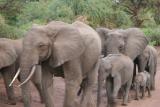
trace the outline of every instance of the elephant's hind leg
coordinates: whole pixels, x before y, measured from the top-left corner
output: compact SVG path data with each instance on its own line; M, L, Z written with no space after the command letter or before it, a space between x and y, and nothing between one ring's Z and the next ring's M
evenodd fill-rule
M126 86L125 93L123 101L123 105L127 105L128 101L129 93L131 86L132 82L132 78L127 82Z

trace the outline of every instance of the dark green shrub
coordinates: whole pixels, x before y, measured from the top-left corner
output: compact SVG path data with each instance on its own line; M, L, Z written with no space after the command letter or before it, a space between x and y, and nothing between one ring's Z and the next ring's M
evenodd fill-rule
M160 45L160 27L156 27L158 28L144 28L142 29L145 34L148 38L150 42L150 44L155 45Z

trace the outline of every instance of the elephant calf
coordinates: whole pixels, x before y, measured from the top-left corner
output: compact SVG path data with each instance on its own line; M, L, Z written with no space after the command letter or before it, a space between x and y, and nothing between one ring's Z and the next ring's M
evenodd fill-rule
M136 100L139 100L139 92L141 87L142 91L142 98L143 98L145 94L145 91L147 88L148 92L148 96L150 97L151 96L150 89L151 84L150 81L150 74L148 72L144 71L145 72L141 72L137 74L134 81L134 85L136 93Z
M122 54L111 54L106 57L102 58L101 61L99 70L98 81L98 92L97 105L99 106L101 99L100 99L102 87L105 79L106 84L106 88L108 100L108 106L106 107L115 107L116 103L116 100L118 92L121 89L119 88L124 88L123 99L123 105L127 105L128 100L128 96L132 81L133 73L133 62L129 57Z

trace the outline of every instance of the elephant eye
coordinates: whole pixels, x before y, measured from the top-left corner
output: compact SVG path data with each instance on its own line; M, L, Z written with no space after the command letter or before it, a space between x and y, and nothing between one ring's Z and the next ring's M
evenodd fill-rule
M48 45L46 44L39 44L38 48L40 49L44 49L48 48Z

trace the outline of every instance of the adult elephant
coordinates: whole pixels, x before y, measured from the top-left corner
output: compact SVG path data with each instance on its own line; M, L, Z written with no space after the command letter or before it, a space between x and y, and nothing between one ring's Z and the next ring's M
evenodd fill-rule
M101 39L102 43L102 53L105 57L106 56L110 54L117 54L122 53L128 56L134 61L143 51L147 45L148 44L148 40L146 38L144 34L140 29L136 28L129 28L125 30L121 29L109 30L111 29L103 28L97 28L96 30L98 33ZM100 72L98 78L102 78L103 76ZM99 106L99 101L98 104ZM101 83L100 81L99 83Z
M10 100L6 103L13 105L17 104L16 103L15 98L13 87L14 86L10 86L9 88L9 84L14 76L14 75L19 67L20 53L21 55L22 49L22 41L23 39L12 40L10 39L4 38L0 38L0 73L1 73L4 80L5 85L7 94L8 96L8 100ZM41 72L36 72L38 73L33 76L36 78L32 78L32 80L34 84L41 94L42 91L41 84L40 78L41 80L40 73ZM43 100L42 97L42 93L41 96L41 100ZM36 69L40 71L40 68Z
M141 54L147 45L148 43L148 41L144 34L140 29L136 28L129 28L125 30L121 29L109 30L111 29L103 28L97 28L96 30L101 38L102 42L102 53L104 56L108 56L106 55L111 54L122 53L128 56L133 60L139 55Z
M158 58L157 50L153 47L148 45L144 50L142 54L141 54L137 57L138 61L139 62L135 62L139 65L141 65L141 68L140 66L138 71L141 72L145 71L145 70L149 72L150 74L151 89L154 90L155 88L155 77L157 66L157 56Z
M59 21L52 21L46 25L38 26L33 26L26 34L23 43L23 50L21 58L21 64L20 68L22 74L21 79L25 81L21 84L24 98L24 107L31 107L31 101L26 99L30 97L29 90L28 81L34 72L35 66L41 64L42 68L42 83L43 89L45 96L45 103L46 107L54 107L53 92L53 73L56 77L57 75L65 77L65 85L66 83L65 96L64 107L77 107L76 99L78 90L83 78L87 79L87 85L84 90L81 101L81 107L96 107L95 101L93 101L92 93L96 80L99 64L98 60L101 53L101 41L96 31L87 25L77 21L71 24L69 24Z

